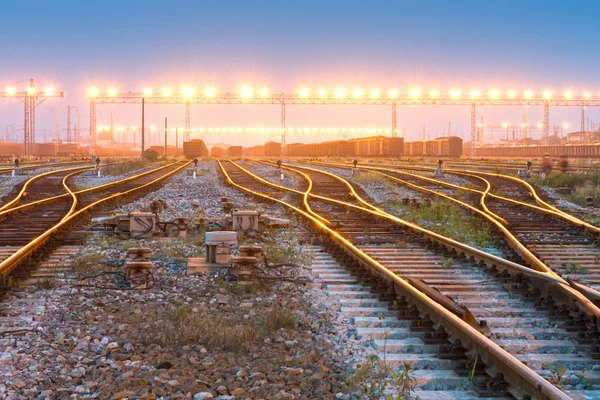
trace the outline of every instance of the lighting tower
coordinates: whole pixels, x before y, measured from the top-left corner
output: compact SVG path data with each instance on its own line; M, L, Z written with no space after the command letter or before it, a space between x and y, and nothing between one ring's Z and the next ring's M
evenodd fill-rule
M64 97L65 96L64 92L57 92L52 88L48 88L44 91L36 91L33 79L30 79L28 88L24 91L17 92L14 88L9 88L4 92L0 92L0 98L15 98L22 102L24 106L24 155L33 155L33 146L35 142L35 108L48 98Z

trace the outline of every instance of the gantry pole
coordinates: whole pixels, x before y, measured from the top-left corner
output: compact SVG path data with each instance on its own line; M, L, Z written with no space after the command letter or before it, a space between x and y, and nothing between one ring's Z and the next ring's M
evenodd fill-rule
M24 135L23 139L24 151L24 155L28 155L29 153L29 145L30 117L30 106L29 97L25 97L24 102Z
M476 154L477 135L476 114L476 105L475 103L471 103L471 156L475 156Z
M185 120L185 141L189 141L190 139L190 110L191 106L189 101L187 101L185 105L185 113L186 111Z
M90 101L90 120L89 129L90 149L91 155L96 155L97 151L96 124L96 117L95 104L93 98Z
M281 106L281 153L282 157L287 155L286 142L286 103L282 101Z
M141 154L142 160L144 156L145 138L145 100L143 97L142 101L142 105L141 124Z
M580 131L584 136L585 128L585 106L583 102L581 106L581 111ZM585 139L585 136L584 137Z
M542 141L544 145L549 145L549 104L547 101L544 105L544 110L543 131L543 137L544 135L543 141Z
M392 104L392 137L397 137L397 115L396 104L394 101Z

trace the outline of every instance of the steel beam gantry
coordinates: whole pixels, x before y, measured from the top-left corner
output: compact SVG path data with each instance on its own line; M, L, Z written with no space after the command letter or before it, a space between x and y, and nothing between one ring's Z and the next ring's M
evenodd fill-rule
M600 96L580 96L565 98L552 98L548 96L527 96L491 95L473 97L446 95L415 96L409 95L372 97L362 96L324 96L316 93L312 94L285 94L248 95L232 93L181 96L127 92L111 94L105 93L90 96L90 136L95 148L96 123L95 110L95 104L138 104L143 102L147 104L184 104L186 108L186 138L189 138L189 108L191 104L240 104L279 104L282 108L282 145L285 145L285 109L287 105L392 105L392 135L396 135L397 127L395 118L397 105L428 105L471 106L471 139L477 142L476 107L481 105L496 106L541 106L549 113L549 106L600 106ZM545 132L549 134L549 120ZM475 155L475 146L472 146L473 155ZM285 153L285 146L281 147Z

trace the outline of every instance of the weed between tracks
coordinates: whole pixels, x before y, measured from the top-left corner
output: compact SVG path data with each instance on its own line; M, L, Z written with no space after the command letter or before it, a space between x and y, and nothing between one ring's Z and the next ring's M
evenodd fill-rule
M123 175L133 171L151 166L156 165L164 164L166 162L150 162L146 160L136 159L138 160L129 160L122 162L119 160L115 160L107 159L106 162L111 164L103 168L103 176L114 176Z
M429 205L423 203L418 206L408 205L410 206L399 205L393 206L393 213L400 215L401 217L433 231L439 234L450 237L456 240L470 245L484 247L494 247L499 243L493 232L493 228L488 222L483 220L479 216L472 215L461 208L444 200L436 199Z
M394 370L385 360L381 360L377 355L372 355L362 363L358 365L352 374L346 377L344 385L348 391L357 392L363 399L376 400L404 400L411 399L416 383L414 376L415 367L412 363L406 362L401 366ZM393 391L395 394L388 393Z
M582 173L574 174L554 173L544 178L538 176L534 176L530 179L531 183L552 188L564 187L568 187L572 189L572 194L564 195L564 199L583 207L587 205L586 198L591 197L597 202L600 198L600 171L592 170L589 173L581 174Z

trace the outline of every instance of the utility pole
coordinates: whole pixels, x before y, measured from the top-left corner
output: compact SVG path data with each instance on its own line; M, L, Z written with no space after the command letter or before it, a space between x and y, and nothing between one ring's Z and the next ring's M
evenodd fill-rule
M175 157L177 157L178 153L178 125L175 129L175 134L176 132L175 139L175 148L176 146L175 153Z
M144 155L145 139L145 98L142 98L142 111L141 132L141 154L142 160Z
M78 147L81 146L80 126L81 126L80 120L80 116L81 116L77 108L77 124L75 133L76 135L76 143Z
M164 134L165 134L164 139L164 155L166 158L167 154L167 138L168 132L167 121L167 117L165 117Z
M60 133L59 130L59 122L58 117L59 111L57 107L55 110L54 108L55 114L55 160L58 160L58 149Z

